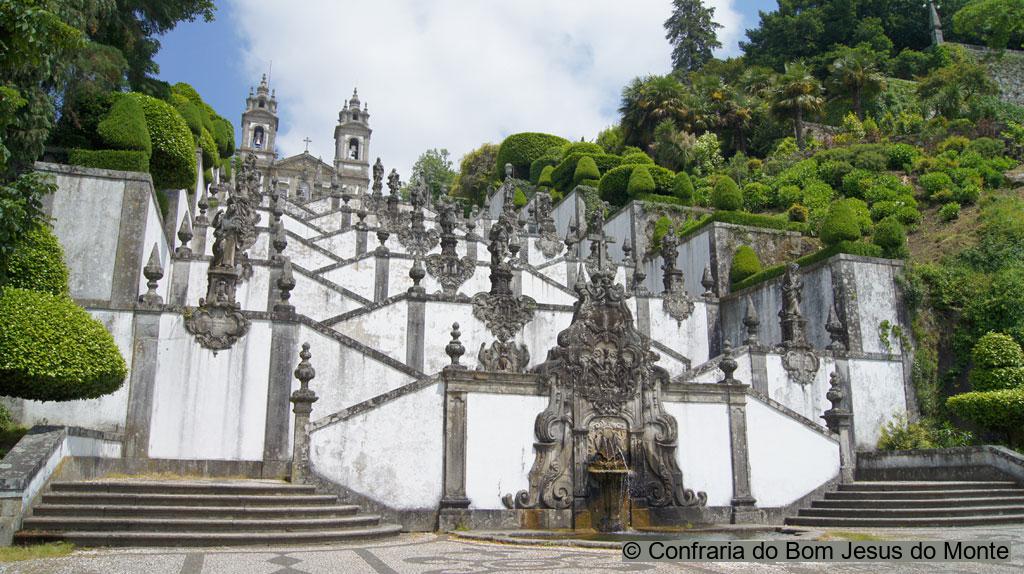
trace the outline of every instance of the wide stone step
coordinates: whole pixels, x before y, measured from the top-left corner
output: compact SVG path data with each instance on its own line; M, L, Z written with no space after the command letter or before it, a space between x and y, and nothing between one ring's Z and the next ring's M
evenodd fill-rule
M847 500L815 500L811 502L811 508L843 508L847 509L870 508L936 508L1007 505L1024 505L1024 496L992 496L994 497L960 498L893 499L876 499L878 498Z
M840 484L838 490L852 492L899 491L947 491L970 490L1019 490L1023 487L1014 481L859 481L846 484Z
M125 480L77 481L66 481L54 482L49 485L51 491L57 493L84 493L88 492L115 493L187 494L287 495L316 493L313 485L296 485L280 481L162 481L125 479Z
M376 515L356 515L343 517L325 518L289 518L255 519L209 518L197 519L161 518L93 517L28 517L23 522L23 529L29 531L59 531L66 534L76 531L92 532L107 531L132 532L214 532L218 533L280 531L292 532L312 530L319 531L336 531L348 528L361 528L377 526L380 522L380 517Z
M182 506L114 505L46 504L40 504L33 508L32 516L102 517L177 518L269 518L274 517L295 518L307 517L316 518L348 516L356 514L360 508L355 505L277 506Z
M80 492L68 493L52 492L43 494L42 499L43 504L82 505L181 506L271 506L290 505L294 506L325 505L337 505L337 496L306 494L284 496L280 495L196 494L109 493L103 492Z
M1024 490L993 489L970 489L968 490L911 490L847 491L843 490L825 493L825 499L832 500L900 500L913 499L917 500L926 499L937 500L963 498L989 498L995 496L1017 496L1024 495Z
M918 528L972 526L1024 523L1024 513L986 516L907 518L882 518L878 517L864 518L836 517L822 517L798 516L785 519L786 524L797 526L850 528L863 527L884 527L899 528L903 527Z
M895 506L888 508L860 508L856 509L842 508L821 508L801 509L798 517L831 517L854 518L916 518L939 517L1014 515L1024 515L1024 505L1012 506L982 506L931 508L906 508Z
M402 530L399 525L383 524L370 527L335 530L301 531L213 532L175 531L162 532L78 531L67 532L23 530L15 534L15 544L32 544L48 542L65 541L79 546L176 547L203 546L258 545L312 544L370 539L396 535Z

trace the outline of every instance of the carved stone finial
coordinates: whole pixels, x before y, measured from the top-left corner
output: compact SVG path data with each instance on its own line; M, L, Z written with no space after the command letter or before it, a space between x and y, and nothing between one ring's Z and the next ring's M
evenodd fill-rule
M368 214L365 209L359 209L356 213L358 221L355 225L356 230L361 231L368 231L368 226L365 221Z
M852 417L850 410L845 407L846 394L843 390L843 382L837 371L834 371L830 374L829 389L826 394L826 398L831 403L831 408L825 412L822 416L831 432L838 433L843 425L849 425Z
M376 232L376 236L380 244L374 251L375 255L385 257L389 255L389 250L386 246L387 239L389 238L390 234L387 229L383 227L379 227Z
M723 357L719 363L719 368L724 372L724 377L721 384L742 384L732 376L738 367L737 363L733 357L733 349L730 341L728 339L724 341Z
M163 278L164 272L160 262L159 251L158 245L155 242L152 249L147 263L143 269L143 274L147 281L147 292L139 297L139 302L147 306L157 306L162 305L163 301L161 296L156 291L158 285L158 281Z
M755 346L759 344L758 332L758 328L760 324L759 318L755 307L749 294L746 298L746 314L743 320L743 323L747 331L747 336L743 343L749 346Z
M420 257L416 256L414 259L412 267L410 268L409 275L413 282L413 284L407 291L412 295L423 295L427 292L420 284L426 273L422 265Z
M294 313L294 306L290 304L290 293L295 288L296 283L291 262L288 257L282 257L283 261L281 273L276 282L277 287L279 291L279 302L275 303L273 310L276 312L287 313Z
M279 222L272 223L272 246L274 250L274 255L272 256L272 260L277 263L281 263L284 259L283 252L286 248L288 244L287 237L283 224Z
M318 398L313 390L309 388L309 383L315 376L315 371L310 362L311 355L309 343L303 343L302 348L299 354L300 361L293 373L295 377L300 383L300 388L291 393L290 400L294 405L293 412L297 415L310 415L312 408L312 403L316 402Z
M181 243L181 245L175 249L175 256L183 258L191 257L192 251L189 244L193 237L193 231L188 217L184 217L177 233L177 237Z
M710 264L706 265L702 275L701 284L705 290L703 294L704 298L713 298L715 294L714 290L716 285L713 276Z
M830 344L825 348L835 351L844 351L847 349L846 340L846 329L844 323L840 320L834 303L830 306L825 328L830 337Z
M460 364L460 359L465 352L465 348L459 339L461 335L459 324L456 322L452 324L451 339L445 348L446 354L451 358L451 363L445 368L454 369L466 369L465 365Z
M206 214L209 206L209 201L207 188L205 186L197 203L200 213L195 218L195 222L196 226L206 226L210 224ZM217 189L214 186L213 189Z
M830 375L830 387L826 394L826 398L831 403L832 409L838 409L843 407L843 401L845 397L845 394L842 389L841 381L837 372L833 371Z

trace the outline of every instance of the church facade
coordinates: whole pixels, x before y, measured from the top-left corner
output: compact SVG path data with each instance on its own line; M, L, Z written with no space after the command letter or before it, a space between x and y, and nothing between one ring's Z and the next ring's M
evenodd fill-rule
M242 160L250 153L254 154L262 174L270 180L264 182L265 189L275 180L278 192L298 202L307 201L346 192L353 195L367 193L369 185L369 161L371 130L369 123L368 105L360 101L356 89L350 99L344 101L334 132L335 156L331 164L309 153L308 148L309 138L304 139L308 147L302 153L282 158L278 157L276 142L279 129L278 105L275 91L271 89L265 73L258 86L250 91L241 120L242 141L237 155Z

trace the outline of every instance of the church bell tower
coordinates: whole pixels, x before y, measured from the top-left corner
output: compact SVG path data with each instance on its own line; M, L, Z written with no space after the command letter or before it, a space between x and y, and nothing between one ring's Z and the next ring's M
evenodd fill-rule
M355 89L352 96L339 113L339 118L334 135L336 144L334 165L340 183L353 193L366 193L369 186L370 153L369 148L371 132L368 123L369 116L367 104L361 104Z
M278 129L277 103L275 95L269 88L266 74L264 74L254 94L251 87L246 102L246 109L242 115L242 135L241 144L238 151L243 158L251 151L256 155L258 167L265 167L273 161L275 154L276 133Z

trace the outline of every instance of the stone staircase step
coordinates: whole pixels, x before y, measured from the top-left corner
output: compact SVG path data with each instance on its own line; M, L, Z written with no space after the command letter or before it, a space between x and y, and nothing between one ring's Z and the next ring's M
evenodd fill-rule
M178 518L214 518L309 517L336 517L355 515L360 509L355 505L279 506L175 506L127 505L38 504L32 511L32 516L54 516L85 517L89 516L153 518L157 517Z
M228 494L251 495L274 495L315 494L315 487L308 485L295 485L279 481L163 481L126 479L126 480L78 481L66 481L54 482L49 485L51 491L57 493L82 493L91 492L157 494Z
M31 544L60 541L65 541L80 546L191 547L208 546L310 544L363 540L397 535L401 529L399 525L383 524L371 527L336 530L306 531L291 532L282 530L253 532L202 532L180 531L157 532L139 531L126 532L118 531L21 531L15 534L15 544Z
M938 508L984 506L1009 505L1024 505L1024 495L1018 496L1002 496L967 498L898 499L867 499L837 500L829 499L812 501L811 508L855 509L868 508L890 508L894 507L909 508Z
M337 504L337 496L308 494L283 496L279 495L197 494L110 493L96 492L56 493L52 492L42 494L42 503L49 504L106 505L199 506L265 506Z
M796 526L831 527L841 528L872 527L908 527L915 528L948 527L1011 524L1016 524L1024 522L1024 513L987 516L907 518L891 518L811 517L799 516L787 518L785 524Z
M829 500L891 500L914 499L927 499L940 500L952 498L984 498L991 497L996 493L1000 494L1019 495L1024 494L1024 490L1000 490L994 491L990 489L971 489L967 490L909 490L897 491L893 490L879 491L838 491L825 493L825 498Z
M1019 490L1023 487L1014 481L859 481L840 485L837 490L847 492L901 491L939 491L962 490Z
M911 518L1008 515L1019 514L1024 516L1024 506L1020 505L1014 506L1004 505L1002 506L979 506L936 508L906 508L902 507L849 509L845 508L822 508L800 509L798 517L881 518Z
M333 518L275 518L271 519L189 518L74 517L29 517L24 519L22 527L28 531L48 531L59 530L69 533L80 531L85 532L116 531L121 532L213 532L217 533L281 531L293 532L313 530L318 531L334 531L350 528L374 527L380 524L380 516L367 514Z

